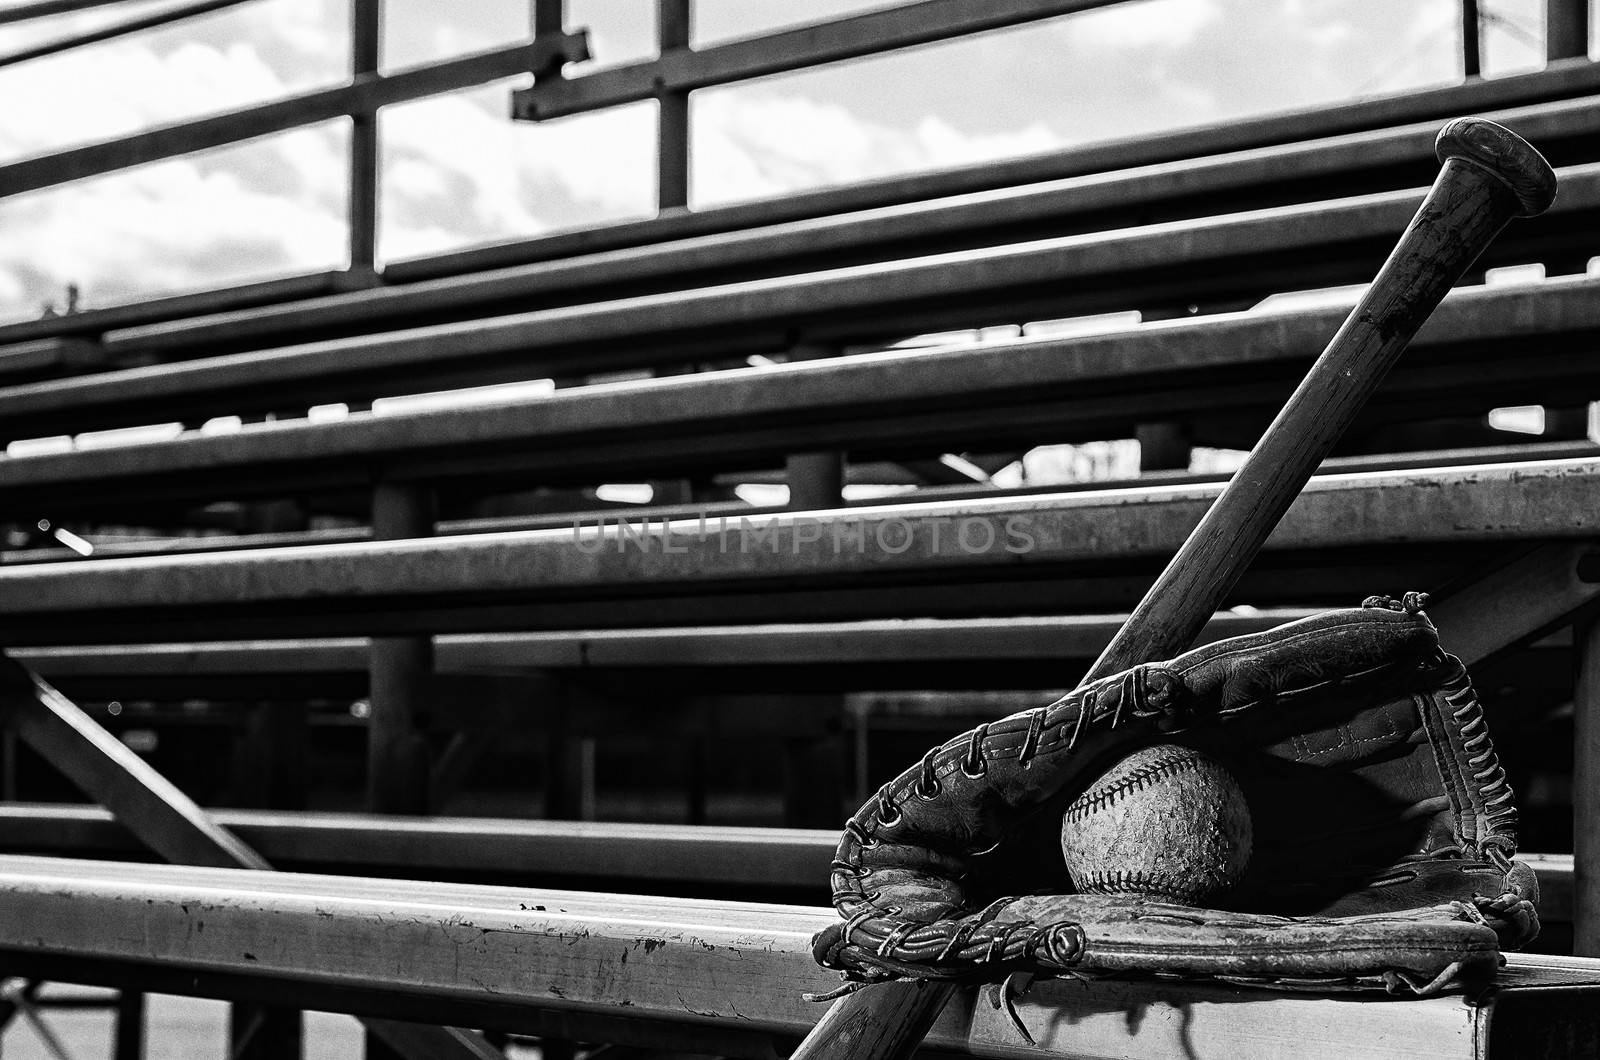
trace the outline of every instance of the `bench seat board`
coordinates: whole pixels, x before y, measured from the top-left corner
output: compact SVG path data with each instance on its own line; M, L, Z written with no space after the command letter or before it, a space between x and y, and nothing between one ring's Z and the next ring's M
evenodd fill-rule
M729 534L686 520L640 544L635 526L626 542L617 527L553 530L19 566L0 571L0 633L10 644L235 638L269 623L278 637L426 626L445 631L448 619L421 608L451 608L466 628L493 629L477 610L497 604L514 608L498 618L527 628L555 621L571 629L601 614L627 625L632 601L674 618L663 625L691 625L697 612L671 594L692 591L702 609L794 607L773 590L875 594L877 606L906 605L878 587L1029 578L1034 588L1079 569L1096 576L1109 558L1151 563L1174 552L1221 489L1204 485L1059 494L983 502L949 502L810 514L792 513L752 520L748 534L735 522ZM1268 541L1264 556L1291 551L1326 567L1330 550L1383 549L1390 560L1404 557L1412 578L1430 556L1442 561L1445 548L1595 537L1600 522L1591 500L1600 486L1600 463L1586 459L1323 476L1310 482ZM1349 604L1368 592L1439 587L1388 585L1398 575L1367 559L1365 569L1382 571L1379 583L1349 582ZM969 531L968 541L990 543L983 551L960 548L953 535Z
M911 451L920 446L1019 443L1113 436L1152 416L1228 416L1253 425L1277 409L1349 310L1340 305L1292 312L1252 312L1151 324L1098 334L864 356L565 390L546 396L408 413L358 414L336 421L292 420L252 425L232 434L187 433L176 438L0 460L0 488L14 504L37 503L58 510L113 508L160 499L209 499L366 487L374 478L459 484L466 478L521 484L776 460L807 447L845 446L854 453ZM1600 279L1569 277L1540 284L1462 289L1445 298L1376 400L1375 414L1414 410L1420 400L1434 415L1483 410L1495 402L1594 396L1589 353L1600 330Z
M790 887L811 881L822 891L839 838L833 830L457 817L410 817L398 815L221 809L211 812L214 819L274 862L336 866L353 870L462 871L595 876L623 882L700 882ZM80 856L135 854L142 848L103 808L67 804L12 803L0 805L0 850ZM1540 914L1547 923L1571 921L1573 865L1571 855L1529 854L1520 856L1537 871L1541 888Z
M836 918L830 909L283 874L0 856L0 948L26 966L27 955L84 961L86 979L98 958L161 969L213 971L315 986L323 1008L338 1008L341 990L382 991L437 1001L489 999L511 1010L627 1011L629 1017L799 1035L821 1014L801 993L829 989L836 979L812 963L810 935ZM1600 962L1554 958L1513 960L1499 987L1472 1005L1457 997L1389 1003L1342 998L1277 996L1226 986L1119 982L1043 984L1019 1004L1019 1015L1039 1044L1032 1049L978 993L959 994L935 1026L928 1044L984 1056L1279 1056L1291 1051L1326 1057L1482 1057L1488 1055L1497 1011L1514 1003L1559 1015L1571 1040L1592 1039L1600 1012Z

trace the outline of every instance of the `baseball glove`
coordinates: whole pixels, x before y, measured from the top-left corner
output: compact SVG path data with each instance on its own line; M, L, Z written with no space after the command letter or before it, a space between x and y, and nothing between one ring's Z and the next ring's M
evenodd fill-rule
M1515 948L1537 935L1537 883L1530 868L1514 861L1517 813L1463 664L1440 649L1420 593L1402 599L1370 598L1362 608L1327 612L1259 634L1219 642L1087 684L1055 703L983 725L945 743L881 789L848 821L832 869L833 902L844 919L813 939L818 963L844 972L841 993L867 983L897 979L1001 980L1015 974L1191 976L1286 990L1378 990L1420 996L1474 986L1494 976L1502 948ZM1239 783L1251 813L1255 845L1242 879L1216 910L1136 897L1072 893L1059 845L1063 811L1102 771L1132 752L1156 743L1186 744L1222 762Z

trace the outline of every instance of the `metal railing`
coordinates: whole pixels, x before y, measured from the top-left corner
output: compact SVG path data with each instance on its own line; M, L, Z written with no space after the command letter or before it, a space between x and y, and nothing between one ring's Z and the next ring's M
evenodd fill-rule
M926 0L698 48L691 43L693 0L657 0L657 57L568 78L563 67L589 58L587 31L565 29L565 0L531 0L532 36L516 43L390 73L379 72L383 0L350 0L351 76L346 83L231 111L153 128L108 141L71 148L0 165L0 196L15 195L342 118L352 121L349 166L349 267L356 275L375 271L379 192L377 112L383 107L531 73L534 85L513 92L513 117L537 121L654 99L659 104L657 204L663 212L687 208L689 199L690 95L694 90L860 58L1054 17L1120 5L1130 0L991 0L978 6L967 0ZM1 56L1 67L234 6L245 0L196 0L190 3ZM1547 0L1547 52L1551 59L1585 55L1588 38L1587 0ZM119 2L115 0L39 0L0 12L0 24L78 12ZM1477 32L1464 32L1463 67L1469 77L1477 72ZM1475 28L1480 22L1477 0L1462 0L1464 25Z

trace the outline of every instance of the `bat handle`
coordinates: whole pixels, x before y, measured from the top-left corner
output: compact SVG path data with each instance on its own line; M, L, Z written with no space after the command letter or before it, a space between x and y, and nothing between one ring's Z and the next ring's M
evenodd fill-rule
M1437 157L1442 165L1457 160L1488 173L1513 194L1517 202L1516 217L1531 217L1543 213L1552 203L1556 195L1557 177L1551 167L1539 152L1519 136L1497 123L1478 117L1462 117L1450 121L1438 133L1435 148Z
M1188 647L1250 563L1317 467L1352 423L1412 337L1450 289L1513 217L1540 214L1554 200L1557 177L1538 151L1510 130L1482 118L1453 119L1441 130L1435 146L1443 167L1417 214L1342 327L1201 522L1088 673L1086 680L1103 677L1139 663L1170 656Z

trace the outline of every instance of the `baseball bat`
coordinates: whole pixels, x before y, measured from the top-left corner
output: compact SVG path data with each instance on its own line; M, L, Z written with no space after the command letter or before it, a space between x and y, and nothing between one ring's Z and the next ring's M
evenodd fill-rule
M1338 441L1438 303L1512 218L1535 216L1549 207L1556 193L1556 175L1537 150L1509 130L1482 118L1457 118L1442 127L1435 148L1442 167L1424 201L1376 277L1242 465L1084 678L1085 682L1185 650L1226 597L1313 473ZM907 1060L954 989L943 983L925 980L871 985L836 1001L792 1055L790 1060Z

